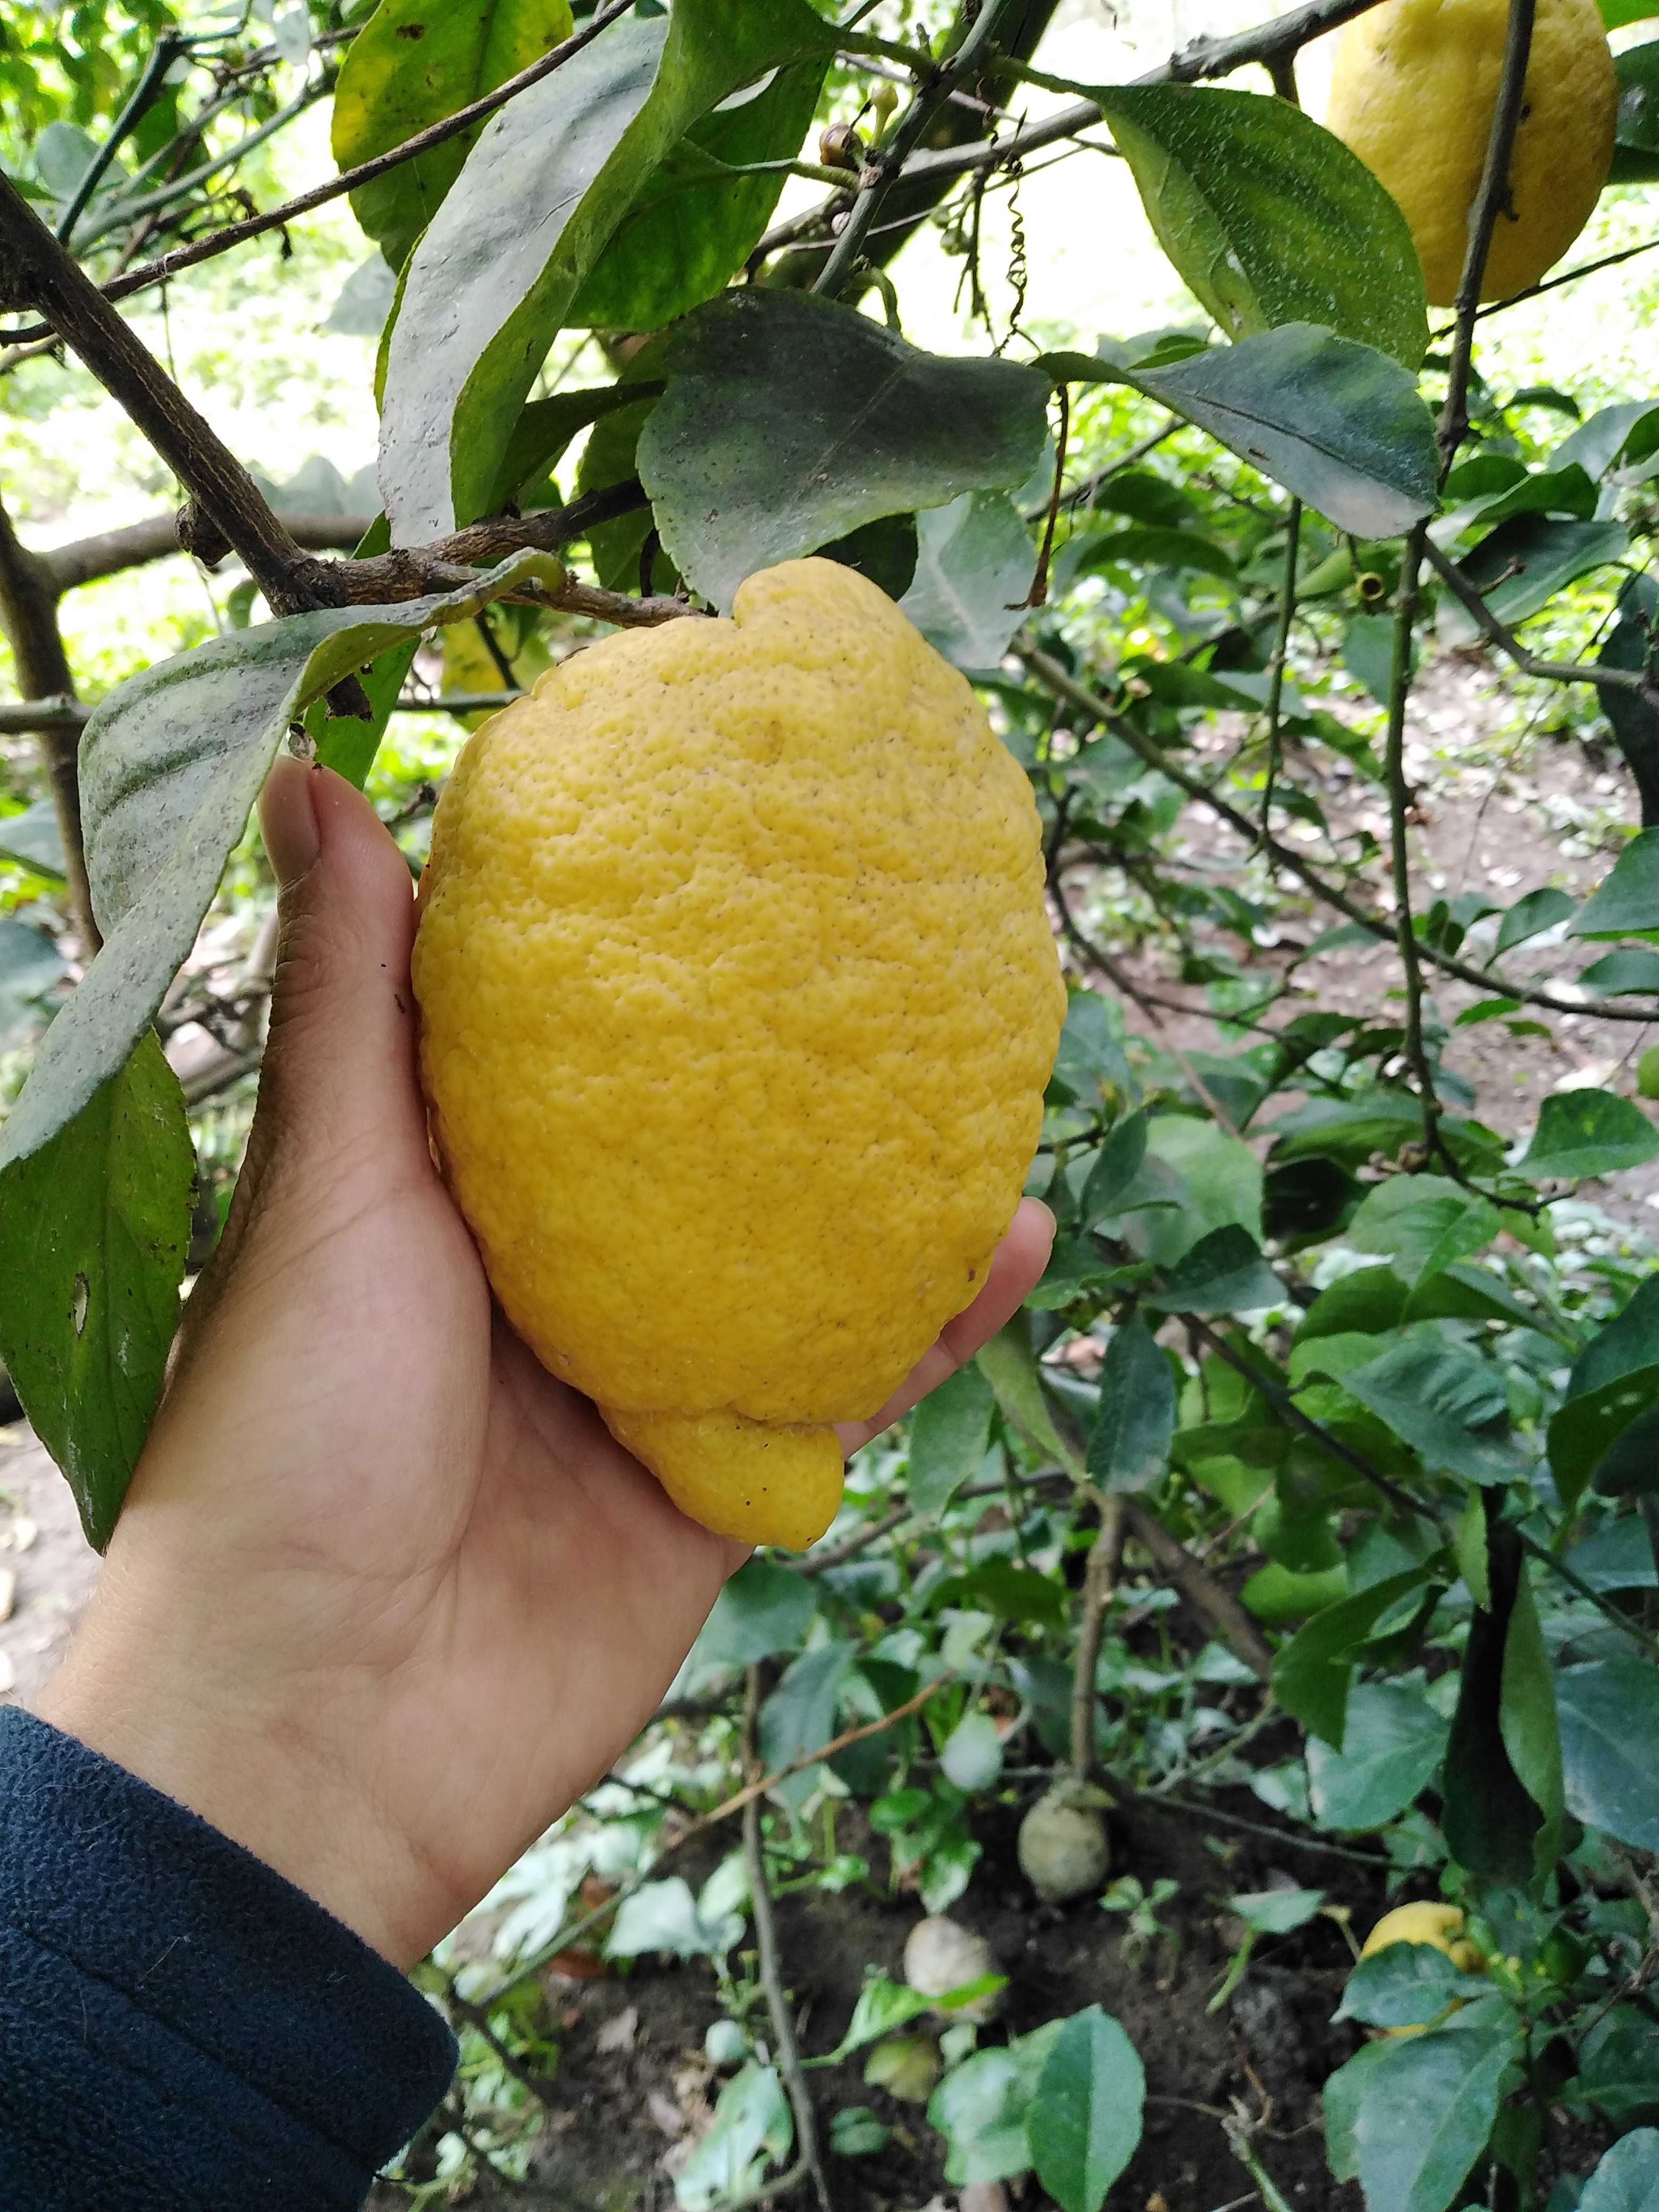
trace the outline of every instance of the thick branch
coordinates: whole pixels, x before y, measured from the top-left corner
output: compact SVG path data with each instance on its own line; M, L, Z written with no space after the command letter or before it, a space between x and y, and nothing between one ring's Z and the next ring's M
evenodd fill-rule
M1195 1609L1234 1654L1265 1683L1272 1680L1273 1652L1256 1623L1237 1600L1158 1520L1154 1513L1138 1498L1129 1498L1125 1502L1127 1533L1148 1552L1158 1573Z
M76 685L58 623L56 590L44 564L20 544L4 507L0 506L0 626L11 647L17 687L26 698L72 701ZM34 726L39 730L64 856L68 894L84 949L89 957L102 942L94 916L86 871L78 782L79 718L60 716Z
M237 550L276 612L331 603L305 573L313 565L259 493L247 472L8 179L0 174L0 306L37 306L139 428L227 543Z
M177 513L164 513L38 553L34 556L58 593L178 554L181 550ZM351 550L368 531L372 517L294 512L283 514L282 521L296 544L308 550Z

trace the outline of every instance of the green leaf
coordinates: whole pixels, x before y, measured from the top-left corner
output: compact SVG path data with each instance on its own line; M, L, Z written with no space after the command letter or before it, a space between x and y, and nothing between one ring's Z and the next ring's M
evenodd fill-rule
M784 173L734 177L733 167L796 157L812 120L830 58L823 48L741 88L695 125L644 184L569 310L569 323L606 330L659 331L721 289L765 231L786 179Z
M1081 1459L1060 1433L1043 1391L1040 1368L1031 1343L1030 1322L1024 1312L1017 1312L1008 1323L980 1350L975 1362L990 1383L1005 1420L1029 1442L1074 1474L1083 1472Z
M1616 938L1659 931L1659 827L1642 830L1625 847L1608 878L1597 888L1573 922L1571 934L1593 939Z
M1359 1250L1389 1255L1406 1282L1414 1285L1489 1243L1503 1225L1498 1209L1487 1200L1447 1178L1431 1175L1399 1176L1386 1180L1367 1193L1348 1228L1346 1240Z
M1490 1984L1484 1978L1462 1973L1446 1954L1427 1942L1395 1942L1358 1961L1346 1986L1342 2002L1334 2018L1358 2020L1368 2025L1390 2028L1434 2022L1460 1999L1477 1998L1490 1993Z
M1551 456L1551 466L1557 470L1575 463L1592 478L1599 480L1620 457L1638 423L1649 422L1655 415L1655 403L1650 400L1622 401L1598 410L1564 440Z
M1353 2129L1359 2179L1367 2205L1380 2212L1446 2212L1491 2136L1510 2070L1516 2063L1521 2044L1520 2021L1504 2001L1492 1997L1468 2008L1439 2029L1391 2044L1386 2061L1367 2072Z
M1176 1406L1175 1385L1169 1362L1138 1315L1115 1331L1101 1372L1099 1414L1089 1444L1088 1468L1091 1480L1107 1491L1140 1492L1157 1484L1167 1470Z
M0 817L0 860L19 863L44 878L63 880L65 872L62 840L53 804L43 800L21 811Z
M1481 594L1492 615L1507 626L1515 627L1547 607L1571 581L1624 556L1630 537L1624 524L1611 520L1564 520L1528 513L1498 526L1461 560L1461 571ZM1442 608L1440 620L1448 643L1470 643L1484 635L1473 615L1449 599Z
M1176 1175L1181 1206L1135 1212L1125 1224L1125 1235L1137 1253L1167 1268L1173 1267L1210 1231L1236 1224L1259 1243L1261 1235L1262 1171L1249 1146L1209 1121L1189 1115L1163 1115L1147 1122L1148 1169L1159 1163Z
M911 1416L908 1451L908 1494L913 1510L932 1516L942 1511L963 1480L978 1470L988 1448L995 1394L975 1362L968 1361L920 1402Z
M1395 624L1389 615L1362 614L1351 617L1345 630L1342 653L1344 665L1378 704L1386 705L1392 685Z
M1641 821L1645 829L1659 823L1659 710L1641 693L1618 687L1600 688L1597 700L1637 786L1641 803ZM1616 617L1595 657L1598 665L1637 674L1646 671L1659 595L1659 586L1651 575L1626 576L1614 606ZM1648 428L1659 428L1659 413L1649 411Z
M1325 1892L1297 1887L1231 1895L1226 1899L1227 1907L1256 1934L1273 1935L1287 1933L1310 1923L1324 1905Z
M1011 2177L1028 2170L1031 2162L1026 2132L1026 2118L1048 2055L1064 2028L1057 2019L1005 2046L975 2052L946 2075L927 2106L927 2119L947 2140L945 2179L956 2188Z
M582 286L650 173L690 127L733 92L775 67L826 54L834 33L800 0L771 0L759 10L735 0L680 0L671 18L626 16L557 71L517 97L486 124L456 183L411 256L387 347L379 466L382 490L396 542L414 544L441 536L484 513L520 410Z
M1621 1656L1561 1670L1555 1680L1566 1808L1580 1820L1642 1850L1659 1850L1659 1732L1650 1723L1659 1708L1659 1668L1634 1656Z
M1591 1589L1601 1592L1659 1588L1659 1567L1644 1516L1631 1513L1602 1523L1592 1534L1566 1552L1565 1562Z
M1159 1311L1194 1311L1200 1314L1230 1313L1285 1305L1289 1294L1262 1256L1255 1239L1241 1225L1229 1223L1201 1237L1167 1271L1161 1287L1142 1301L1149 1309Z
M1613 58L1620 91L1610 184L1645 183L1659 179L1659 41L1648 41L1628 48ZM1654 0L1602 0L1604 18L1610 25L1646 19L1659 11Z
M1435 501L1435 452L1431 422L1412 374L1387 356L1316 325L1297 323L1194 356L1167 369L1108 371L1195 424L1345 530L1366 538L1397 536L1432 509Z
M1636 994L1659 994L1659 951L1645 946L1622 947L1601 957L1583 971L1577 980L1583 988L1601 996Z
M1565 1506L1571 1510L1625 1435L1642 1431L1659 1401L1659 1358L1650 1364L1626 1370L1578 1393L1571 1393L1550 1419L1547 1433L1547 1457Z
M1383 2066L1395 2045L1381 2040L1364 2044L1355 2056L1326 2079L1321 2094L1328 2162L1334 2178L1340 2182L1356 2180L1358 2170L1358 2154L1354 2130L1370 2075Z
M1012 501L1004 491L985 490L963 494L945 506L919 514L915 520L917 545L915 577L899 605L936 651L963 670L985 671L998 667L1012 635L1024 619L1036 559L1032 540Z
M831 2114L829 2124L829 2139L831 2153L839 2157L872 2155L884 2149L891 2138L891 2130L869 2106L842 2106Z
M726 1581L698 1640L698 1658L714 1664L735 1667L752 1663L800 1646L817 1613L817 1584L794 1570L761 1557L751 1558Z
M382 0L348 46L334 89L331 145L342 170L378 156L467 105L524 69L571 34L572 15L568 0L482 0L482 4L461 8L434 6L429 0ZM352 213L393 269L399 269L459 174L481 125L353 191Z
M1430 1472L1449 1472L1478 1485L1506 1485L1519 1470L1514 1454L1505 1444L1474 1431L1500 1415L1504 1401L1502 1383L1492 1364L1425 1327L1398 1338L1378 1358L1343 1376L1342 1388L1375 1414L1420 1456Z
M1577 2212L1659 2212L1659 2129L1644 2128L1626 2136L1607 2151L1587 2181L1578 2200Z
M538 487L580 432L625 408L659 395L660 385L641 389L635 383L622 382L556 392L529 403L522 410L507 445L488 503L490 512L520 501Z
M1116 2020L1094 2004L1066 2021L1047 2057L1025 2121L1030 2158L1042 2185L1064 2212L1097 2212L1112 2185L1124 2170L1139 2144L1142 2131L1146 2075L1133 2045Z
M1534 1881L1540 1886L1550 1875L1560 1850L1565 1808L1562 1759L1555 1698L1555 1676L1545 1644L1531 1587L1523 1573L1518 1581L1504 1644L1499 1724L1510 1766L1541 1816L1534 1841Z
M1601 1090L1577 1089L1553 1094L1544 1100L1528 1150L1516 1164L1517 1172L1533 1180L1577 1179L1601 1176L1643 1164L1659 1152L1659 1133L1636 1102Z
M1489 1603L1475 1608L1459 1679L1459 1696L1446 1755L1442 1823L1451 1855L1471 1871L1496 1881L1526 1883L1534 1871L1534 1844L1559 1811L1560 1784L1557 1766L1549 1808L1541 1806L1522 1778L1510 1749L1511 1735L1526 1746L1535 1780L1553 1748L1553 1701L1543 1715L1526 1716L1516 1710L1516 1699L1535 1686L1535 1664L1544 1666L1544 1688L1548 1696L1548 1675L1528 1596L1523 1599L1522 1553L1513 1528L1502 1525L1495 1493L1485 1499ZM1517 1607L1524 1607L1516 1649L1516 1674L1512 1685L1509 1677L1511 1633ZM1552 1741L1547 1747L1538 1730L1547 1725Z
M1428 338L1421 268L1405 217L1363 161L1301 110L1255 92L1168 84L1100 88L1092 92L1135 179L1147 216L1161 246L1191 290L1230 337L1237 339L1291 323L1316 323L1392 356L1415 373Z
M70 1480L88 1540L100 1552L107 1543L161 1395L189 1238L194 1161L179 1085L152 1032L143 1035L129 1059L41 1143L0 1176L0 1353L38 1436Z
M1546 886L1526 894L1505 912L1494 945L1494 956L1499 955L1558 925L1576 911L1577 902L1566 892Z
M782 1770L833 1738L842 1682L856 1654L854 1644L837 1641L814 1648L794 1659L761 1708L759 1717L760 1751L766 1771ZM817 1785L821 1770L811 1766L775 1785L772 1794L787 1805L801 1803Z
M1370 1638L1377 1623L1402 1599L1422 1587L1427 1579L1425 1570L1413 1567L1376 1583L1314 1615L1280 1648L1274 1659L1271 1686L1280 1705L1339 1753L1343 1748L1352 1667L1352 1653Z
M918 516L900 514L882 518L820 548L822 556L853 568L876 584L895 604L902 600L915 579L918 558Z
M788 2100L775 2069L750 2063L732 2077L720 2092L713 2123L699 2139L675 2179L673 2196L680 2212L712 2212L756 2189L769 2165L786 2158L793 2142L793 2123Z
M1115 1123L1095 1160L1084 1188L1080 1208L1081 1224L1087 1230L1114 1213L1139 1175L1146 1155L1147 1144L1147 1119L1144 1109L1137 1109Z
M1316 1825L1324 1829L1359 1832L1375 1830L1398 1816L1429 1785L1445 1751L1449 1725L1420 1693L1395 1683L1366 1683L1355 1687L1349 1699L1344 1749L1340 1753L1318 1741L1309 1742L1307 1754L1311 1807Z
M1048 1575L1003 1559L991 1559L962 1574L951 1576L934 1583L928 1593L928 1604L937 1609L951 1607L989 1612L1002 1620L1060 1628L1067 1619L1067 1599L1063 1585Z
M1237 583L1237 567L1229 554L1214 541L1190 530L1161 526L1080 532L1067 541L1065 550L1066 581L1113 563L1208 574L1230 584Z
M637 458L665 550L695 588L724 609L746 574L814 550L882 515L942 506L968 491L1017 489L1035 468L1046 441L1048 386L1036 369L1004 361L926 355L869 318L805 294L750 287L730 291L690 319L672 347L669 389L641 435Z
M124 1063L193 942L231 847L239 840L283 732L308 702L377 654L431 626L467 617L518 581L558 572L546 555L521 553L455 592L391 606L327 609L225 635L147 671L110 692L94 711L81 743L82 797L94 901L106 940L71 1000L52 1023L22 1094L0 1131L0 1173L45 1146Z

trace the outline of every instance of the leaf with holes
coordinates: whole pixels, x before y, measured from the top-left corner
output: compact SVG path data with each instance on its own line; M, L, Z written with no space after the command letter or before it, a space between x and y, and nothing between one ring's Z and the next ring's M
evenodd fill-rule
M179 1086L153 1034L145 1034L129 1059L44 1143L0 1177L0 1352L35 1431L70 1480L88 1541L100 1550L107 1542L161 1394L188 1243L194 1160Z
M347 47L333 94L331 151L341 169L356 166L395 148L520 72L570 35L573 20L568 0L483 0L483 5L460 8L434 5L434 0L382 0ZM482 125L358 187L349 195L353 215L395 270L399 268L452 187Z

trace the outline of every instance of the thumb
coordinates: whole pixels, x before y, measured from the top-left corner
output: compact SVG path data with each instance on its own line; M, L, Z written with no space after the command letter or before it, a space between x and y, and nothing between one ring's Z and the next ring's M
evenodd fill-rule
M280 931L267 1044L248 1156L257 1186L304 1169L307 1185L379 1162L398 1172L411 1158L428 1162L425 1117L416 1079L414 1015L409 970L416 910L407 863L368 800L340 775L283 756L276 762L258 805L262 834L280 889Z

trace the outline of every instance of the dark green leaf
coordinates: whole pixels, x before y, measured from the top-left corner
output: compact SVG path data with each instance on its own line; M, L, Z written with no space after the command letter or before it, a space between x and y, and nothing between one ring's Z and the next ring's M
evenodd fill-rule
M190 947L218 883L225 857L240 836L283 731L308 702L378 653L432 625L466 617L517 580L557 568L544 554L519 554L463 591L391 606L328 609L226 635L124 683L98 704L81 742L82 795L93 896L106 942L68 1005L53 1022L21 1096L0 1131L0 1171L44 1146L124 1063Z
M1136 1492L1153 1486L1166 1472L1176 1414L1176 1389L1169 1362L1143 1322L1136 1316L1115 1330L1102 1367L1099 1414L1089 1444L1088 1466L1091 1480L1108 1491Z
M822 556L863 574L896 603L904 597L915 578L918 559L918 516L892 515L870 523L821 549Z
M744 88L694 125L644 185L568 311L572 325L653 332L720 290L761 238L787 179L781 172L734 177L734 166L794 158L812 120L829 58L827 47L778 70L775 76Z
M1411 1568L1377 1582L1314 1615L1280 1649L1274 1660L1272 1685L1277 1701L1312 1734L1323 1738L1337 1752L1343 1748L1354 1651L1370 1637L1378 1623L1400 1601L1422 1587L1427 1578L1425 1569Z
M1095 2004L1066 2021L1047 2057L1025 2121L1030 2160L1042 2185L1065 2212L1097 2212L1109 2190L1127 2166L1141 2140L1145 2072L1133 2045L1117 2021Z
M1620 91L1610 184L1644 183L1659 179L1659 41L1648 41L1628 48L1613 58ZM1653 0L1602 0L1604 20L1613 26L1644 19L1659 11Z
M908 1488L910 1504L917 1512L933 1516L943 1510L961 1483L977 1470L986 1453L995 1399L990 1385L975 1363L969 1360L921 1401L910 1418Z
M1068 541L1066 550L1068 577L1086 574L1111 563L1206 574L1231 584L1237 582L1237 567L1224 548L1192 530L1144 526L1133 529L1083 532Z
M1445 1750L1449 1727L1420 1693L1395 1683L1364 1683L1351 1693L1342 1753L1315 1740L1306 1748L1311 1802L1316 1823L1326 1829L1366 1832L1383 1826L1411 1805L1431 1781Z
M1590 477L1599 479L1620 456L1636 426L1655 416L1655 403L1650 399L1615 403L1597 410L1558 446L1550 460L1556 470L1573 463L1583 468Z
M1113 1214L1139 1173L1146 1152L1146 1118L1144 1109L1138 1109L1116 1122L1100 1149L1084 1188L1080 1211L1083 1225L1088 1229Z
M1387 704L1392 684L1395 623L1389 615L1363 614L1350 617L1344 634L1342 657L1346 671L1358 680L1377 704Z
M760 1753L767 1772L778 1771L831 1740L835 1735L836 1712L842 1680L856 1654L853 1644L836 1642L817 1647L796 1657L760 1709L759 1723ZM773 1794L787 1804L799 1805L817 1788L821 1771L811 1766L775 1785Z
M1621 687L1609 686L1600 688L1597 699L1636 783L1641 804L1641 823L1645 830L1659 823L1659 712L1645 696ZM1646 672L1659 601L1659 586L1652 576L1626 576L1616 603L1616 618L1596 656L1597 665L1629 672ZM1649 426L1659 425L1659 414L1650 413Z
M1644 1516L1637 1512L1607 1522L1565 1554L1565 1563L1581 1580L1599 1592L1659 1588L1659 1564L1656 1563L1653 1544Z
M1461 562L1462 572L1481 594L1492 615L1509 627L1518 625L1546 607L1569 582L1623 556L1630 539L1625 525L1613 520L1562 520L1535 514L1521 514L1492 530ZM1483 635L1475 619L1459 605L1448 602L1440 617L1449 641L1469 643Z
M725 1584L698 1641L698 1657L711 1663L734 1667L751 1663L800 1646L817 1613L817 1583L773 1560L752 1557Z
M194 1161L179 1085L152 1033L143 1035L129 1060L46 1138L0 1175L0 1353L38 1435L70 1480L88 1539L100 1551L107 1543L161 1393L188 1243Z
M1621 948L1601 957L1582 972L1577 981L1585 988L1602 996L1636 994L1659 994L1659 951L1645 946Z
M1353 2130L1359 2178L1366 2204L1380 2212L1446 2212L1491 2135L1508 2075L1518 2059L1521 2040L1519 2018L1505 2002L1492 1997L1455 2014L1443 2027L1391 2044L1386 2061L1367 2073Z
M1542 1103L1537 1126L1516 1170L1531 1180L1577 1179L1601 1176L1642 1164L1659 1152L1659 1132L1635 1102L1602 1090L1578 1089L1549 1095Z
M1295 322L1318 324L1395 358L1414 374L1423 357L1427 335L1420 264L1401 210L1361 160L1310 117L1262 94L1167 84L1099 88L1094 94L1135 178L1147 215L1160 243L1188 287L1230 337L1237 339Z
M1042 1387L1041 1370L1032 1346L1029 1317L1021 1310L980 1350L975 1361L993 1387L1003 1418L1023 1437L1073 1472L1081 1472L1081 1462L1060 1433Z
M1366 538L1395 536L1432 509L1435 465L1432 426L1413 375L1385 355L1309 324L1291 324L1160 370L1118 371L1123 380L1200 427L1347 532Z
M1558 514L1581 520L1594 518L1597 501L1596 488L1586 469L1575 461L1564 464L1559 456L1552 469L1530 471L1480 504L1478 516L1471 517L1471 523L1488 530L1517 514Z
M661 387L623 382L556 392L524 406L507 447L487 510L491 512L524 500L537 489L580 432L645 398L659 396Z
M882 515L941 506L969 490L1018 487L1035 467L1047 434L1047 385L1035 369L1006 362L926 355L870 319L804 294L750 287L731 291L690 319L672 349L669 389L641 434L637 457L665 550L696 589L724 609L746 574L816 549Z
M1065 1308L1079 1297L1106 1289L1113 1279L1111 1268L1087 1242L1063 1234L1056 1237L1042 1276L1024 1301L1032 1310L1056 1310Z
M569 35L573 21L568 0L489 0L465 8L434 6L429 0L382 0L348 45L334 89L331 130L333 157L343 170L389 151L523 70ZM352 213L394 270L400 267L457 178L477 134L477 126L352 191Z
M955 2187L1011 2177L1027 2170L1031 2163L1026 2133L1027 2117L1047 2058L1064 2027L1057 2019L1004 2046L976 2051L947 2074L927 2106L927 2118L947 2142L945 2179Z
M1262 1256L1255 1237L1237 1224L1221 1226L1203 1237L1167 1270L1161 1287L1143 1300L1147 1308L1160 1311L1194 1311L1203 1314L1248 1311L1285 1304L1289 1294Z
M960 668L978 671L997 668L1015 630L1025 617L1036 556L1031 538L1012 501L1004 491L983 490L962 495L947 504L915 516L916 554L914 579L901 602L903 611L935 649Z
M1518 1463L1509 1447L1474 1431L1500 1416L1504 1402L1502 1385L1490 1363L1436 1334L1431 1326L1399 1339L1376 1359L1342 1376L1342 1388L1374 1413L1419 1455L1431 1472L1449 1472L1476 1484L1504 1485L1516 1476Z
M1575 912L1577 903L1569 893L1546 886L1525 895L1506 911L1495 942L1494 953L1498 956L1559 924Z
M1256 1933L1272 1935L1289 1933L1312 1922L1324 1904L1324 1891L1294 1887L1230 1895L1226 1900L1227 1908Z
M1503 1741L1511 1768L1540 1815L1533 1842L1533 1876L1540 1886L1550 1876L1561 1847L1565 1806L1553 1671L1545 1644L1532 1589L1523 1573L1518 1579L1504 1649L1500 1723ZM1498 1577L1493 1574L1491 1594L1494 1595Z
M733 92L777 66L824 54L833 33L802 0L772 0L761 10L737 0L680 0L671 18L629 16L489 120L443 205L411 255L387 346L379 472L396 540L412 544L440 536L484 513L521 406L582 285L650 173L690 127Z
M1534 1844L1551 1810L1559 1812L1559 1783L1557 1767L1553 1808L1541 1808L1516 1771L1509 1740L1523 1724L1515 1719L1515 1701L1533 1682L1533 1668L1522 1660L1514 1697L1506 1697L1510 1639L1516 1606L1524 1607L1522 1641L1536 1646L1536 1626L1528 1597L1522 1599L1522 1552L1514 1530L1501 1525L1498 1504L1490 1498L1486 1504L1489 1605L1476 1607L1459 1680L1459 1698L1446 1755L1442 1822L1452 1856L1470 1870L1492 1881L1525 1883L1534 1871ZM1525 1739L1541 1757L1535 1728Z
M1355 2056L1326 2079L1321 2094L1328 2162L1334 2177L1339 2181L1352 2181L1358 2179L1358 2155L1354 2128L1370 2076L1385 2065L1394 2044L1382 2040L1364 2044Z
M1616 938L1659 931L1659 828L1644 830L1626 846L1608 878L1601 884L1579 912L1570 933L1593 939Z
M1547 1457L1564 1504L1571 1510L1626 1433L1639 1431L1659 1404L1659 1360L1647 1366L1630 1370L1572 1394L1551 1418L1547 1433Z
M1004 1559L992 1559L962 1575L950 1577L933 1586L929 1601L936 1607L985 1610L1009 1621L1029 1622L1052 1627L1062 1626L1068 1613L1064 1587L1045 1575Z
M1659 1709L1659 1668L1635 1656L1620 1656L1563 1670L1555 1679L1566 1805L1576 1818L1627 1844L1649 1851L1659 1850L1659 1729L1651 1723Z

